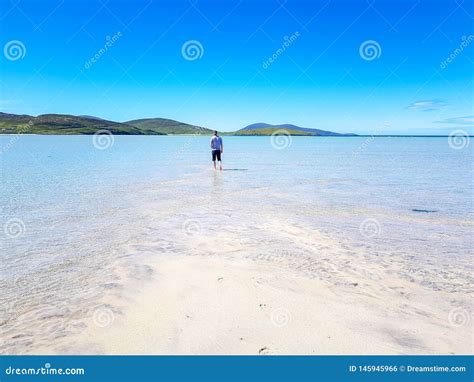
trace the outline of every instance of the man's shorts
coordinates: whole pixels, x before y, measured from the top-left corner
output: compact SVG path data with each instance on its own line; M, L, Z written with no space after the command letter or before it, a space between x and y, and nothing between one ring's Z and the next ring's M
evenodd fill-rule
M216 157L218 161L221 161L221 150L212 150L212 161L216 161Z

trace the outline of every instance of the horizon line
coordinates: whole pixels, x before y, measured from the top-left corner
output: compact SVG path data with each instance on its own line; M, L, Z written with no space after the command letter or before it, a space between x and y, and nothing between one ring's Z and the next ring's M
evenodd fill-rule
M332 136L335 137L411 137L450 137L452 134L389 134L351 133L353 132L342 133L334 131L326 130L323 128L303 127L292 123L286 123L272 124L265 122L254 122L237 130L228 131L197 125L172 118L156 117L144 117L131 119L122 121L118 119L108 119L96 116L97 115L78 114L46 113L34 115L35 114L20 114L4 111L0 111L0 114L7 114L19 116L27 116L35 118L46 115L58 115L79 117L86 118L93 118L111 122L126 124L126 122L149 119L161 119L173 121L193 126L224 133L233 133L255 124L266 124L270 126L275 126L290 125L306 129L321 130L339 134L342 136ZM462 129L467 126L453 126L445 128L458 129ZM58 134L21 134L24 135L60 135ZM198 134L165 134L168 135L200 135ZM462 136L474 137L474 134L466 133L468 134ZM322 137L317 135L303 135L309 137ZM0 132L0 135L19 135L17 134L5 134ZM89 135L87 134L76 134L79 135ZM259 136L257 135L247 135L250 136ZM289 134L293 136L299 136L297 135ZM123 134L115 134L119 136ZM207 134L199 134L203 136ZM129 135L136 135L134 134L126 134Z

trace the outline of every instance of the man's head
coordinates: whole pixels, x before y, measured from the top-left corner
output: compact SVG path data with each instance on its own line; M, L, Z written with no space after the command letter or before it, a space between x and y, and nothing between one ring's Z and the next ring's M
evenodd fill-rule
M214 131L214 135L217 136L218 134L218 132L216 131Z

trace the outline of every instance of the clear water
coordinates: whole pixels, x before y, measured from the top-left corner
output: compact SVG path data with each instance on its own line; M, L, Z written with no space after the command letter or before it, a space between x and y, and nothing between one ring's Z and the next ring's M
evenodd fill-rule
M84 319L98 302L110 295L119 298L126 282L146 282L152 270L145 265L147 256L182 254L199 255L243 256L268 261L276 261L309 275L335 283L350 282L347 275L354 271L364 275L364 264L380 264L383 271L413 280L429 288L451 292L464 291L472 282L471 271L473 212L473 144L459 150L451 148L447 138L326 138L296 137L274 141L267 137L224 137L224 172L214 171L211 166L208 137L115 136L111 146L103 150L95 147L91 136L1 136L0 233L0 339L0 353L24 353L42 343L51 343L83 328ZM325 244L308 246L304 239L318 232L338 244L336 251ZM354 255L355 264L339 267L338 251ZM379 274L366 277L384 277Z

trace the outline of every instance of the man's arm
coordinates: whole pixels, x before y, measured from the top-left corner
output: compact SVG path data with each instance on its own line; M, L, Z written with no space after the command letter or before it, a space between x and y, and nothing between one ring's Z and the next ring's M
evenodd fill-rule
M223 139L222 141L221 139L221 153L223 153L224 149Z

